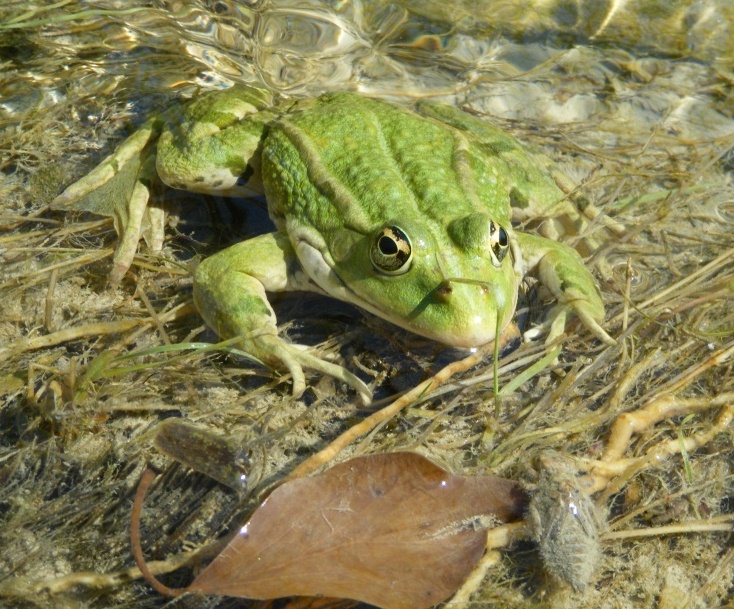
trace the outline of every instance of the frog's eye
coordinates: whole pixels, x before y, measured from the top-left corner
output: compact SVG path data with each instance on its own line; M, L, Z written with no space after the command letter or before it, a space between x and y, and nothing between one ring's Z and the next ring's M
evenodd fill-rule
M490 222L490 245L492 257L492 260L495 266L499 266L509 251L509 240L507 232L500 226L491 221Z
M396 226L385 226L376 233L370 249L370 255L371 261L376 270L389 275L398 275L404 273L409 269L412 256L412 250L410 242L404 231Z

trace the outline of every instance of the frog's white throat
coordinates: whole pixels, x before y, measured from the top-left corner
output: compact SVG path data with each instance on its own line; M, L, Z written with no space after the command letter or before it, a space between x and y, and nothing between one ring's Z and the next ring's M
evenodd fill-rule
M374 313L370 305L366 302L353 291L349 289L334 271L331 265L327 261L323 252L318 248L303 240L297 240L294 244L295 251L301 267L312 284L308 285L301 284L290 286L294 289L302 289L322 292L330 296L346 302L352 303ZM320 289L314 290L313 283Z

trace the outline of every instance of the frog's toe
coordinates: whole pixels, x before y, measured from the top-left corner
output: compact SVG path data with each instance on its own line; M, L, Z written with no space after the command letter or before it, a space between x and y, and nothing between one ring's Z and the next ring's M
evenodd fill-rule
M141 183L137 183L133 191L130 204L127 210L126 222L115 215L115 226L120 238L113 259L113 263L108 280L111 285L117 285L128 271L132 264L143 229L143 225L149 193L147 188Z
M594 287L586 286L582 282L580 286L572 287L563 292L563 297L557 306L565 309L567 314L573 312L590 331L605 344L616 345L616 341L604 330L600 322L604 321L605 313L604 306L598 293ZM558 334L563 332L562 326Z
M297 356L300 360L300 363L304 366L330 376L345 383L351 387L359 396L364 405L369 405L372 400L372 393L368 386L360 379L355 375L343 367L320 358L313 355L308 351L299 351Z
M165 239L165 227L168 220L168 210L158 206L147 206L145 212L147 220L147 226L144 225L142 234L148 248L151 253L158 253L162 251Z
M598 338L607 345L616 345L617 341L609 335L594 317L582 307L575 308L575 312L585 326Z
M291 349L296 345L289 345L283 344L282 348L275 349L273 354L283 365L287 369L291 375L292 381L292 394L294 398L299 398L304 392L306 388L305 378L301 363L299 362L301 353L300 351Z
M549 345L556 341L564 332L567 319L570 308L560 305L555 305L547 314L544 320L539 324L531 328L523 333L523 341L530 342L546 335L545 344Z
M575 314L588 329L599 339L606 344L615 346L618 342L608 334L596 319L596 311L590 312L584 305L584 301L577 301L573 303L555 305L549 312L541 324L530 329L523 334L523 339L528 342L546 334L545 344L550 344L554 342L564 334L566 325L570 314Z
M372 392L363 381L343 367L321 358L313 355L308 347L303 345L282 343L279 348L273 352L273 356L290 372L293 384L292 394L296 399L305 392L306 384L303 368L307 368L332 377L349 385L359 396L364 405L369 405L372 400Z

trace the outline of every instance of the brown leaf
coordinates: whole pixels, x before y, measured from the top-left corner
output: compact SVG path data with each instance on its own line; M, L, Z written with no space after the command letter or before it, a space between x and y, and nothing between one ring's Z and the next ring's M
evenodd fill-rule
M359 457L335 466L319 475L288 481L274 491L230 543L194 581L186 591L259 599L267 599L294 595L339 597L359 600L388 609L419 609L437 604L452 594L469 574L483 553L486 527L521 516L527 499L514 481L488 476L453 476L419 454L404 452Z

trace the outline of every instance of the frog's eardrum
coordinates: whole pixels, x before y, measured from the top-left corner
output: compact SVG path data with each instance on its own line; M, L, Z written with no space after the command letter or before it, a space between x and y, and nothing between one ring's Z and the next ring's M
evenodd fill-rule
M359 457L335 466L321 474L284 483L268 497L225 548L184 590L168 590L150 576L146 578L160 591L167 593L195 592L258 599L269 599L293 595L338 597L359 600L387 609L424 609L447 599L471 572L485 549L486 528L521 517L528 501L517 482L490 476L454 476L419 454L402 452ZM141 571L147 572L139 547L134 549ZM138 525L133 517L134 542ZM135 498L138 509L143 498Z

